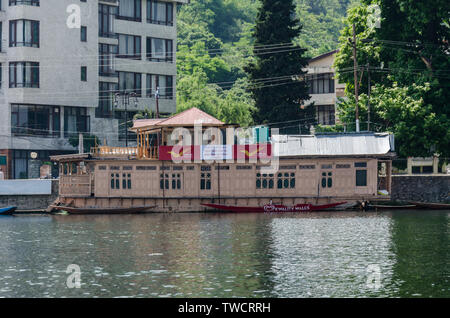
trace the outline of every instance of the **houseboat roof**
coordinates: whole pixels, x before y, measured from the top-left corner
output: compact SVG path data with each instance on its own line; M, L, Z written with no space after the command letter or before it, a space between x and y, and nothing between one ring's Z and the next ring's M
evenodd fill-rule
M274 154L280 157L317 156L321 156L325 157L332 156L361 156L390 157L395 156L394 139L394 135L387 133L351 133L327 134L305 135L272 135L272 143L275 144L274 150Z
M220 127L225 125L225 123L206 113L195 107L194 107L175 115L168 118L156 119L149 119L135 120L133 125L132 130L144 130L160 128L167 127L192 127L201 123L201 125L206 126Z

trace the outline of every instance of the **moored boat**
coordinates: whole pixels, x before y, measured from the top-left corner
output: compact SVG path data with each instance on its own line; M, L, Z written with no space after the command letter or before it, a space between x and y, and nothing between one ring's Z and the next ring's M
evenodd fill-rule
M0 216L3 215L12 215L15 211L18 208L15 206L9 206L11 207L0 208Z
M410 204L413 204L419 208L433 209L438 210L450 210L450 204L440 203L435 203L417 202L410 202Z
M346 203L346 201L342 202L334 203L322 205L302 204L298 204L293 206L280 205L272 204L267 204L263 206L235 206L215 204L202 204L203 206L212 208L223 211L241 213L283 213L302 212L321 211L325 211L329 209L335 208Z
M154 208L154 206L128 207L129 208L107 208L91 207L87 208L84 207L80 208L76 207L60 206L50 206L54 209L52 210L65 211L71 214L87 215L90 214L129 214L144 213Z

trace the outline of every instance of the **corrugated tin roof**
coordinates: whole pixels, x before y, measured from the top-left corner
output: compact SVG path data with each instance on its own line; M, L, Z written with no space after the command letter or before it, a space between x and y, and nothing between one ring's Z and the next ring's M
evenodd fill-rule
M379 156L386 155L394 151L394 142L393 135L386 133L344 133L342 134L328 134L306 135L272 135L272 141L274 145L274 154L281 157L292 156Z

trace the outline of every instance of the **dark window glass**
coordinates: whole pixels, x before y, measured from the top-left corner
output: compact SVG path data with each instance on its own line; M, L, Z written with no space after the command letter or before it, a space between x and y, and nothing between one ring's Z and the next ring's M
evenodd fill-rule
M39 88L39 62L9 62L9 88Z
M367 186L367 170L356 170L356 186Z
M9 46L12 47L24 46L29 47L39 47L39 37L40 31L39 29L40 25L40 21L26 20L22 19L20 20L14 20L10 21L9 38Z

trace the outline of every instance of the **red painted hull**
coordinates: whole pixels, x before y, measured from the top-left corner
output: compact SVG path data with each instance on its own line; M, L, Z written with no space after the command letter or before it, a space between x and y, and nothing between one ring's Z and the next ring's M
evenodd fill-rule
M215 204L201 204L204 206L224 211L240 213L295 213L317 211L321 211L337 207L348 202L343 201L345 202L341 202L323 205L302 204L298 204L294 206L277 205L269 204L262 206L255 207L247 206L249 207L241 206L234 206Z

